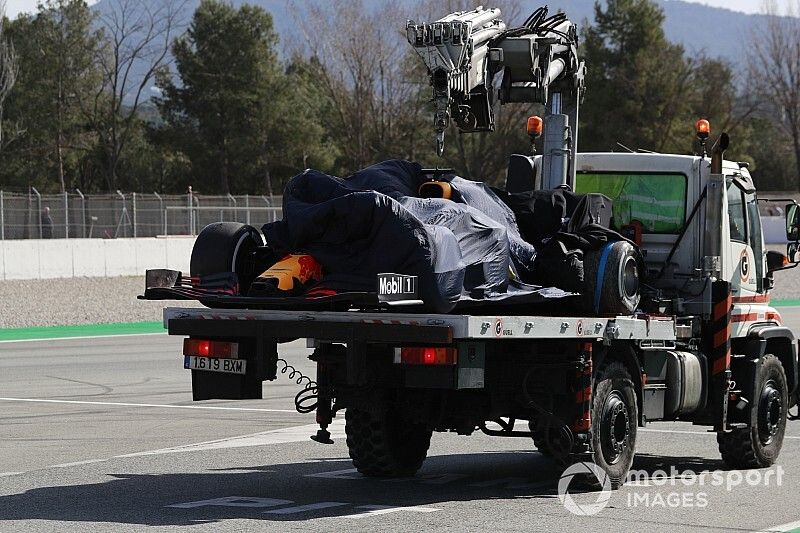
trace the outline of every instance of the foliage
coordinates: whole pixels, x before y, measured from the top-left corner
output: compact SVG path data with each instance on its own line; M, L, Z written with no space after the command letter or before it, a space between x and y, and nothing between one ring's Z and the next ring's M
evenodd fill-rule
M186 154L192 165L192 177L196 186L207 192L275 192L273 173L281 180L297 172L310 162L330 165L324 154L325 132L312 114L319 106L302 60L296 60L285 73L277 58L276 48L278 37L274 30L271 16L261 8L245 5L237 10L230 5L210 0L204 0L196 11L186 34L175 42L173 49L178 79L174 80L167 72L161 72L156 82L164 95L158 101L158 106L170 132L164 133L174 141L176 150Z
M8 25L8 33L15 45L20 66L17 82L6 103L6 131L12 130L14 138L6 140L2 168L3 181L13 185L34 184L45 190L62 190L85 185L83 166L84 160L93 149L96 138L87 126L88 120L82 110L95 95L100 82L98 69L93 57L93 52L102 36L92 28L93 15L83 0L48 0L34 16L23 15Z
M119 189L183 193L189 185L202 192L279 194L288 179L309 166L340 176L386 158L408 158L429 166L454 167L462 176L499 185L503 180L509 154L530 152L524 119L538 108L516 104L496 109L496 132L464 135L448 130L443 159L435 155L430 101L431 91L422 63L406 43L402 29L408 17L427 20L478 4L472 0L447 0L436 5L420 1L412 14L389 0L312 0L280 47L271 15L262 8L213 0L202 0L184 34L186 0L112 0L96 16L83 0L45 0L36 13L3 23L0 48L17 56L16 84L0 101L0 189L36 187L44 193L79 188L85 192ZM651 0L609 0L596 3L594 18L583 26L581 53L587 64L587 94L581 109L580 150L619 150L618 142L630 148L679 153L698 152L692 125L698 117L710 119L714 135L725 130L733 137L727 158L749 162L761 189L797 189L800 170L800 107L795 27L785 17L768 17L755 37L748 80L737 79L731 66L719 59L687 54L681 46L669 42L663 32L664 12ZM530 7L520 0L508 0L500 5L510 27L520 21ZM341 28L342 13L348 13L348 28L358 28L358 38ZM160 96L150 101L154 84Z

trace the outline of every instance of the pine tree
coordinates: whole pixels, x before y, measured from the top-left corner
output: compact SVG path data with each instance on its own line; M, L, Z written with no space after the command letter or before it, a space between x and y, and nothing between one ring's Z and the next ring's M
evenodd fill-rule
M278 40L270 14L258 7L245 5L237 10L228 4L211 0L204 0L195 13L186 35L174 42L173 49L179 84L162 72L157 82L164 95L158 102L162 115L170 126L183 131L183 149L191 160L194 174L202 185L213 191L225 193L259 189L255 183L268 181L270 165L268 158L271 126L275 120L276 101L279 94L280 71L275 49Z

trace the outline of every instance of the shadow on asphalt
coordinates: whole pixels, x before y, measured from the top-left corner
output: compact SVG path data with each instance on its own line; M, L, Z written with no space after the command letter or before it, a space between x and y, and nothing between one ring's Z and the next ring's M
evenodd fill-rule
M416 477L397 479L366 478L355 472L349 459L310 459L303 462L214 470L198 473L161 473L151 474L121 473L119 465L107 474L108 480L101 483L58 486L32 489L20 494L0 497L0 520L45 520L94 523L103 522L133 525L189 525L244 518L274 521L299 521L327 517L350 517L387 508L406 507L432 508L450 501L480 502L526 498L539 499L547 506L539 511L563 512L556 491L563 467L536 452L511 451L435 456L429 458ZM721 462L695 457L667 457L639 454L633 468L649 472L670 469L715 470L723 467ZM313 506L304 510L292 510L300 506Z

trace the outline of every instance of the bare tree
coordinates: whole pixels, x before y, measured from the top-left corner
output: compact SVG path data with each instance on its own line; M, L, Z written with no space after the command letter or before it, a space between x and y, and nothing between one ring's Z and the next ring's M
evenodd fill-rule
M5 0L0 0L0 149L3 145L3 127L4 105L5 101L15 84L18 72L18 63L17 56L12 43L6 38L4 30L4 23L6 10Z
M321 67L317 73L320 85L331 104L332 116L328 117L333 130L337 131L347 164L355 169L373 163L376 155L385 153L392 144L393 122L403 111L397 107L410 87L401 83L402 60L407 48L401 46L401 36L405 19L396 6L385 0L378 6L366 4L360 0L334 0L311 3L297 22L306 37L302 44L306 49L300 51L317 58ZM339 23L341 13L348 13L348 27L359 28L357 32L343 31Z
M797 169L797 184L800 188L800 0L790 0L782 13L774 0L767 0L764 5L765 9L765 16L761 25L754 33L749 54L749 66L750 80L760 99L768 107L767 111L777 112L779 119L778 124L791 137Z
M142 105L149 100L149 92L154 83L156 73L166 65L172 41L185 25L183 18L188 0L166 0L155 2L142 2L138 0L111 0L104 7L97 20L104 33L105 40L98 53L98 60L103 72L103 85L96 95L92 115L105 153L107 186L112 190L116 187L117 172L122 154L130 141Z
M455 11L473 9L482 2L475 0L447 0L435 3L420 1L406 10L399 9L398 4L385 0L381 3L368 3L361 0L316 1L296 21L305 38L294 46L296 52L314 57L322 64L317 79L331 104L330 129L337 132L347 165L352 170L374 163L377 158L400 157L453 167L463 176L483 180L497 179L504 174L508 154L520 149L519 139L524 139L525 119L534 106L510 104L497 112L495 132L463 135L452 132L443 160L436 159L431 98L428 77L423 65L406 41L405 26L407 20L432 21ZM521 3L517 0L502 1L503 18L511 25L520 21ZM360 29L357 33L343 31L338 21L341 13L348 13L348 27Z

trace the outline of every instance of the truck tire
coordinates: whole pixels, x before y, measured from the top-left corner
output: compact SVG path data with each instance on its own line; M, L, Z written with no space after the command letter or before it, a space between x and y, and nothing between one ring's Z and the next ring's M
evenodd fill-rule
M629 372L621 362L610 361L599 370L595 378L594 395L592 405L592 450L594 463L605 471L613 489L617 489L623 484L634 459L638 419L638 412L635 388Z
M552 457L553 453L547 442L547 436L543 433L538 431L534 431L532 436L535 446L539 452L543 455L548 457Z
M588 251L584 253L584 299L588 307L592 312L600 314L632 314L636 309L640 300L640 284L639 286L641 260L639 252L636 247L626 241L616 241L608 243L598 250Z
M368 477L402 477L413 476L422 465L427 455L432 433L424 424L410 422L393 410L386 410L376 413L348 407L346 411L346 439L349 453L354 465L359 472Z
M198 236L193 247L190 264L190 270L191 276L196 277L228 272L236 272L239 282L240 294L246 294L250 284L258 273L250 272L245 260L257 247L263 246L263 239L259 231L251 226L234 222L218 222L210 224L203 229Z
M752 403L750 427L733 429L729 432L718 432L717 437L720 453L726 464L735 468L764 468L772 465L779 455L783 442L789 406L787 381L784 369L779 359L773 355L767 354L760 358L757 370L755 391L758 391Z

